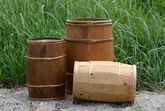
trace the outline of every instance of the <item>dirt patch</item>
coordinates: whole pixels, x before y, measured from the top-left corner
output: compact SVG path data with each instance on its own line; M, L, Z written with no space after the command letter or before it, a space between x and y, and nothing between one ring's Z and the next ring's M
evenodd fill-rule
M150 92L144 91L137 92L136 96L136 100L134 104L114 104L109 103L89 102L74 102L72 97L71 95L67 95L65 100L55 101L32 101L28 100L28 97L27 88L20 88L16 90L14 89L2 89L4 88L0 89L0 110L3 111L164 111L165 107L165 93L161 93L159 94L154 92Z

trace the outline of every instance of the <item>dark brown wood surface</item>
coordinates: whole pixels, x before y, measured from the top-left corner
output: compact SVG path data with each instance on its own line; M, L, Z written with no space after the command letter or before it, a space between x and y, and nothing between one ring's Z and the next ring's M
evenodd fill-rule
M67 92L72 92L73 73L74 63L76 61L88 61L93 60L93 61L97 60L104 61L113 61L114 59L113 39L112 34L112 24L111 20L107 19L68 19L67 22L65 38L66 49L67 63L67 72L66 76L67 88Z
M33 100L37 100L56 99L61 99L65 97L65 77L66 65L65 51L64 40L62 39L52 39L49 38L45 39L34 39L28 40L27 44L26 61L26 76L27 84L28 88L29 98Z

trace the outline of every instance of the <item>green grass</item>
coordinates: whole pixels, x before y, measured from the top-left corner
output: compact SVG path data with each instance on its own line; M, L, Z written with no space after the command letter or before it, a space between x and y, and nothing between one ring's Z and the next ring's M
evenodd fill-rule
M118 61L131 64L136 64L138 69L138 89L141 89L160 90L165 88L165 16L164 12L165 12L164 4L163 0L159 0L159 2L154 2L154 0L87 0L1 0L0 3L0 83L3 83L8 78L16 84L14 85L20 84L20 85L25 83L25 61L26 39L36 37L63 37L65 30L65 20L68 18L88 17L107 18L111 18L113 21L113 35L115 43L115 61Z

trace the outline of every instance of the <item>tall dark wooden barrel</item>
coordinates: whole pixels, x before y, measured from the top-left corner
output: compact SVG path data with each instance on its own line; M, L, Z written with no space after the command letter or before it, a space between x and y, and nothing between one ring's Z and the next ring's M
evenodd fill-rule
M41 38L39 39L29 39L27 42L26 62L26 75L27 85L28 87L29 99L34 100L38 100L57 99L63 99L65 96L65 83L66 63L65 52L64 41L63 39L53 38Z
M81 18L79 19L68 19L66 22L67 26L66 27L66 32L65 36L66 44L66 48L67 68L66 80L67 84L67 92L72 92L73 72L74 62L77 61L87 61L91 60L96 61L94 60L109 61L113 61L114 59L113 39L112 34L112 21L109 19L94 19L90 18L86 19Z

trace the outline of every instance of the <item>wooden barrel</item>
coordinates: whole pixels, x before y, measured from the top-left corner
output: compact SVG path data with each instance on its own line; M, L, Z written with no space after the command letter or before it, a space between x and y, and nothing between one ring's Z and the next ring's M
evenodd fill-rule
M108 19L94 19L90 18L88 19L68 19L66 25L67 23L66 30L65 38L66 42L67 68L66 80L67 82L67 92L72 92L73 72L74 62L77 61L85 61L94 60L109 61L113 61L114 57L113 43L112 30L112 21Z
M135 98L136 88L136 67L135 65L131 65L114 62L102 61L94 61L92 62L75 62L74 70L73 83L73 98L75 99L79 99L91 101L95 101L112 102L119 102L117 103L126 102L134 102Z
M26 63L26 77L28 89L29 97L29 99L34 100L38 100L57 99L63 99L65 96L65 83L66 63L65 52L64 41L63 39L53 38L41 38L39 39L31 39L27 41Z

